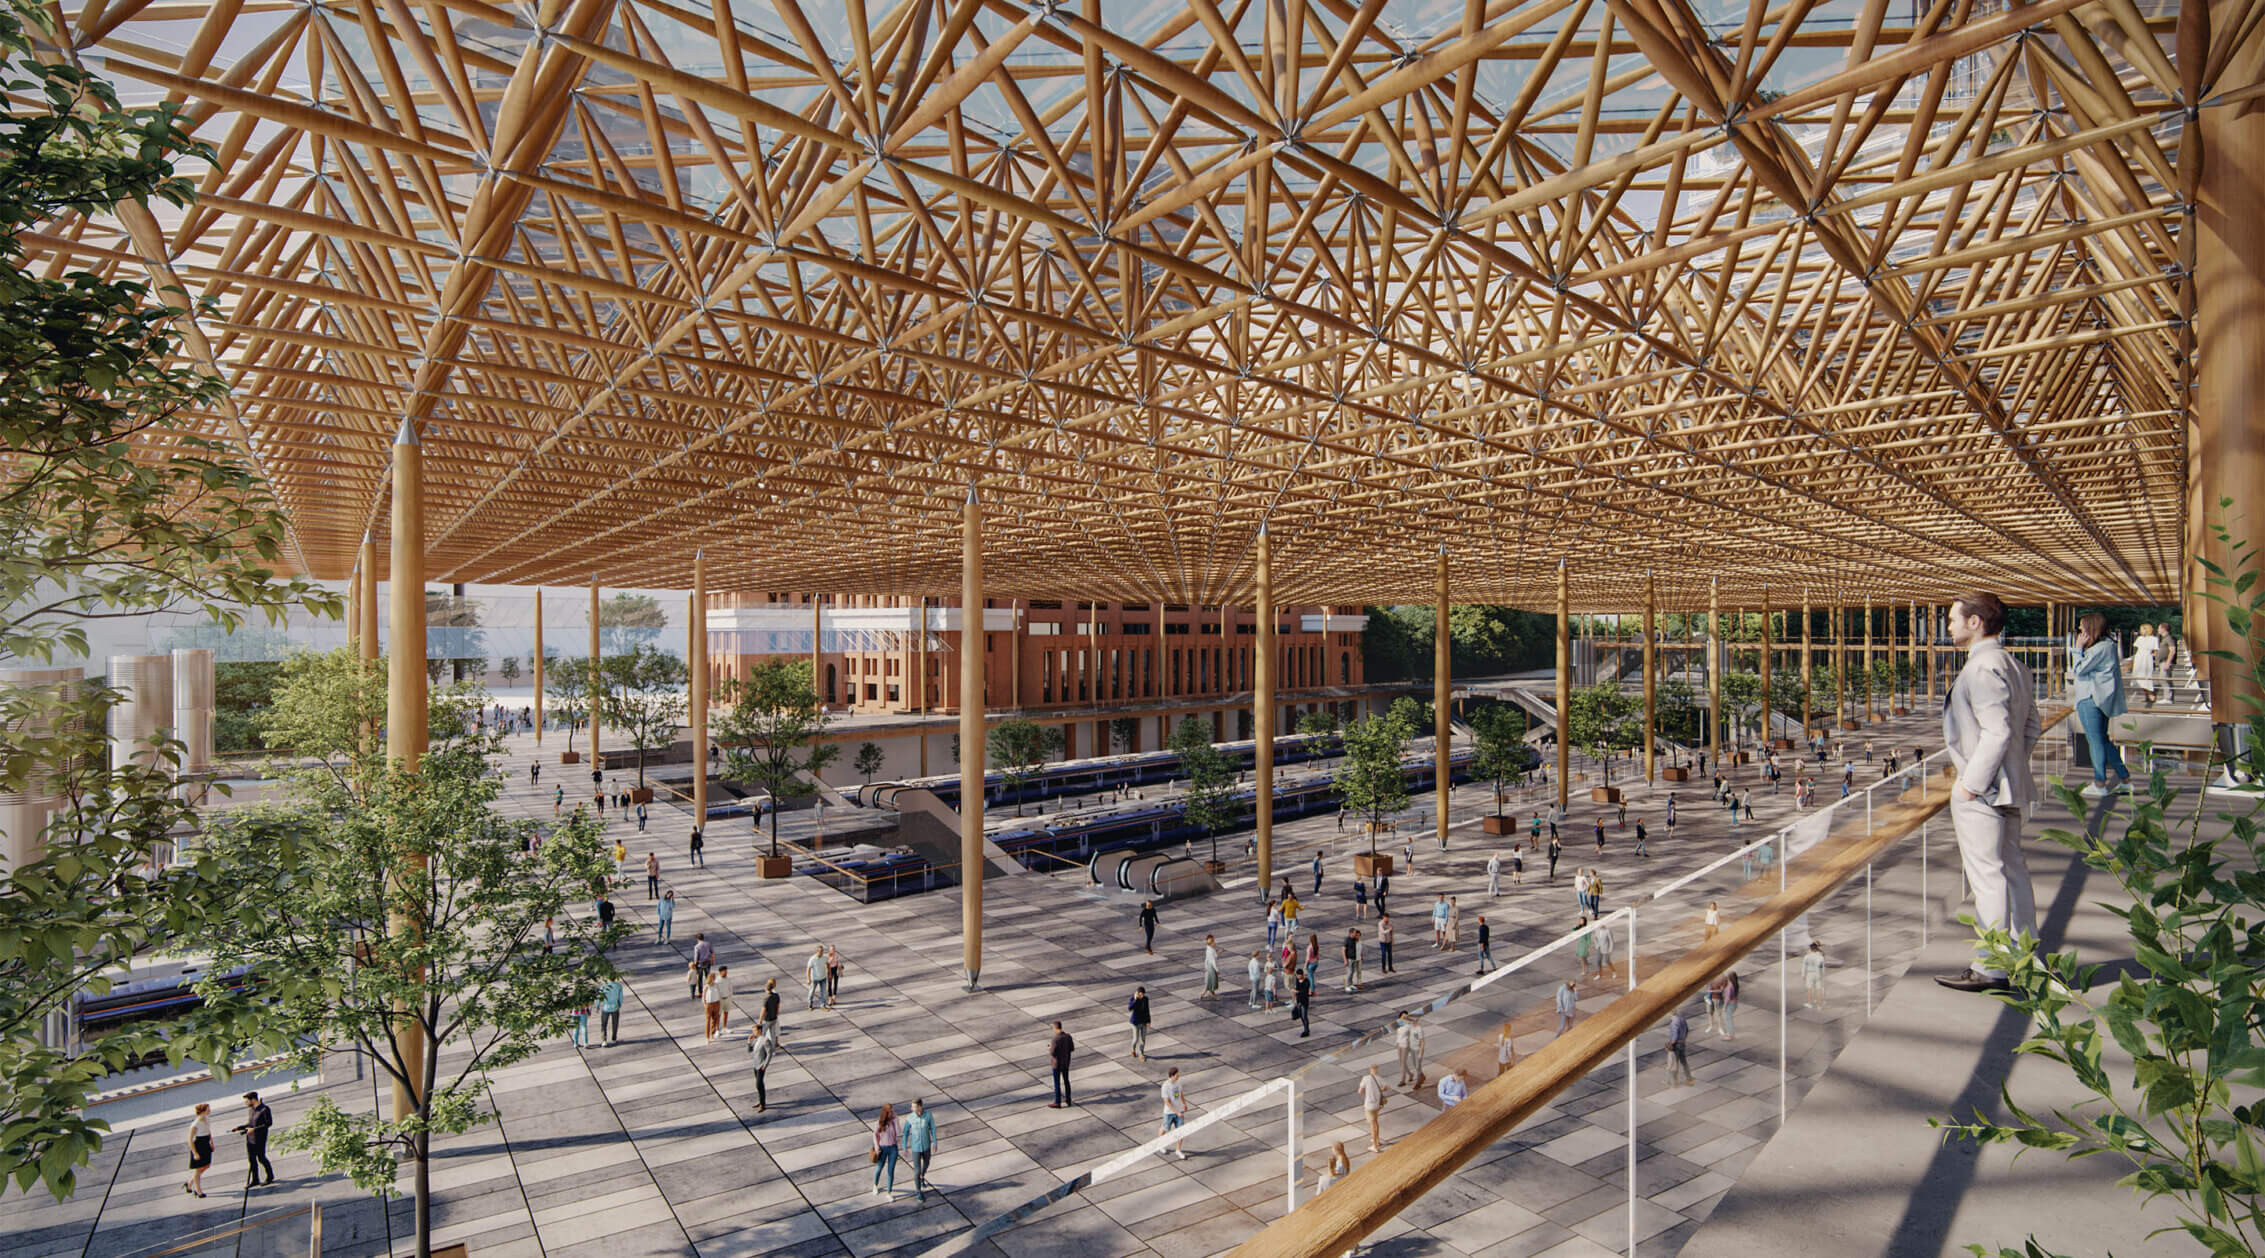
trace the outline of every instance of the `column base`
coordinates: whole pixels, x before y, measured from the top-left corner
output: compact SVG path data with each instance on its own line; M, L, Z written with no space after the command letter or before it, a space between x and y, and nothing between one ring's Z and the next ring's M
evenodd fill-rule
M979 970L969 969L963 971L963 993L976 993L982 990L979 979Z

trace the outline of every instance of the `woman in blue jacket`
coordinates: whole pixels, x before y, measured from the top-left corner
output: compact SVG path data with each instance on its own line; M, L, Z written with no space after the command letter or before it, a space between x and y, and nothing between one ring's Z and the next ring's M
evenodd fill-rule
M2119 644L2107 636L2105 615L2090 611L2079 619L2079 631L2069 639L2069 692L2089 749L2094 781L2085 794L2096 799L2108 793L2107 774L2112 767L2119 791L2128 785L2130 774L2108 732L2109 720L2126 713Z

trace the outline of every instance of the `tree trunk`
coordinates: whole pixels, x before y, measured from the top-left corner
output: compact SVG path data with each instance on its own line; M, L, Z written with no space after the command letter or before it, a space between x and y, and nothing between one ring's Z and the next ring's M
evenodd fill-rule
M416 1258L431 1258L431 1197L429 1173L429 1131L420 1131L415 1138L414 1151L414 1200L415 1252Z

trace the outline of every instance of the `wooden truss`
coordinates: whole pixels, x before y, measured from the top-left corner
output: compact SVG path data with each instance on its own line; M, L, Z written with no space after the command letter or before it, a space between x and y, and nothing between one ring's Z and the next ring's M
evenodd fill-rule
M182 101L211 152L191 211L48 224L31 243L56 266L158 275L213 303L190 346L234 386L211 430L244 444L272 474L312 573L346 576L365 530L385 528L389 440L406 420L424 444L432 578L680 586L705 547L709 587L946 593L956 582L961 505L972 484L986 504L989 589L1007 595L1247 602L1257 528L1271 533L1276 598L1290 602L1428 601L1438 546L1446 545L1456 599L1552 606L1561 556L1580 607L1638 607L1649 568L1670 605L1700 600L1711 576L1730 605L1948 595L1977 585L2024 599L2167 603L2177 596L2187 475L2189 111L2265 2L2179 7L2145 0L1469 0L1462 6L1382 0L520 0L62 0L69 55L114 79L130 101Z

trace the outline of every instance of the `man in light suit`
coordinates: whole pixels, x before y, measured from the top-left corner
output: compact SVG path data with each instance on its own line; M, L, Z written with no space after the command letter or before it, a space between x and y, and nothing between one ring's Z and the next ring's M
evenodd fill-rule
M1949 809L1979 927L2034 934L2036 928L2034 892L2019 841L2024 809L2038 797L2030 759L2042 731L2029 671L2001 645L2007 609L1994 594L1980 593L1960 597L1950 607L1950 638L1969 654L1945 703L1943 721L1946 746L1958 770ZM2005 972L1976 963L1957 975L1938 976L1937 983L1961 991L2006 990Z

